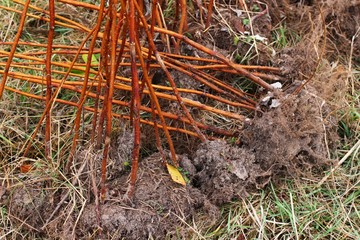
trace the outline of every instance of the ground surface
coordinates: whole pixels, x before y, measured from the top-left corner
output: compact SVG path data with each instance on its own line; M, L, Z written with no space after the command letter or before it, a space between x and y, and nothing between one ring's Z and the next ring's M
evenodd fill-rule
M355 69L360 65L360 4L355 1L325 0L319 6L313 1L247 1L248 11L241 11L241 5L234 1L217 2L211 28L206 33L194 36L198 42L215 49L243 64L257 64L281 67L283 72L282 89L270 94L258 89L254 90L262 99L254 116L238 128L239 136L229 141L221 140L211 141L201 144L189 141L193 145L188 147L179 139L178 146L181 170L188 180L187 186L183 187L171 181L168 174L161 164L161 156L157 153L149 153L140 163L138 181L134 199L124 199L128 184L129 162L131 158L132 135L126 124L119 126L119 131L114 133L110 158L106 200L99 213L94 195L94 182L98 182L99 173L89 174L99 167L100 156L92 153L85 147L78 154L77 159L79 163L75 182L66 182L60 175L54 176L40 168L27 174L18 174L4 168L2 172L3 183L0 190L2 213L1 235L7 238L86 239L90 238L117 239L269 239L359 239L359 192L358 159L355 155L359 148L356 144L359 127L359 80ZM331 175L328 189L317 184L331 167L339 168L340 148L355 152L344 168L340 168L340 176ZM19 182L6 190L6 174L14 176ZM0 115L7 116L11 110L3 102ZM236 35L256 36L257 41L238 39ZM338 215L337 207L331 208L334 203L345 215ZM345 174L347 181L340 177ZM300 90L297 94L293 94L296 89ZM267 9L265 14L258 13ZM332 220L336 216L339 222ZM306 81L306 86L299 88Z

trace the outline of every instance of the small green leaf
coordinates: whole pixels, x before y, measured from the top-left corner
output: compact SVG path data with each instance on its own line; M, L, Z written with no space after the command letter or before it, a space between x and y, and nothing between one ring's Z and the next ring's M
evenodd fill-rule
M235 46L236 45L237 45L240 40L240 38L236 36L235 36L233 40Z
M86 67L77 67L82 69L84 70L75 69L71 69L71 71L69 72L83 76L85 76L85 73ZM95 74L91 73L88 75L91 77L95 77Z
M249 25L250 24L250 20L246 18L242 20L242 23L245 25Z
M251 10L255 12L259 12L260 11L260 7L259 9L258 5L254 4L253 6L252 4Z
M85 75L85 68L84 66L84 70L73 69L72 68L71 73L77 74L83 76Z
M96 55L99 55L97 54L93 54L91 57L91 65L98 65L99 63L98 59L97 59ZM88 58L88 54L82 54L82 58L85 63L87 63Z

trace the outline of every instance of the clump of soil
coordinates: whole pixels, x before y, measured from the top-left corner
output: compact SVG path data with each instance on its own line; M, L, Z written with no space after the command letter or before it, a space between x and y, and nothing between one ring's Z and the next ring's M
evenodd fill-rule
M124 237L127 239L146 239L149 237L156 239L162 239L164 235L171 236L178 234L185 238L188 233L184 232L176 232L177 228L182 225L182 221L188 221L194 217L199 210L207 214L209 222L214 222L219 216L219 211L198 189L194 188L190 185L183 187L171 181L170 176L162 166L160 154L156 153L145 159L141 162L138 174L138 180L134 197L131 201L124 199L124 195L128 186L127 182L128 174L123 174L112 181L108 183L109 189L109 195L105 204L101 206L101 226L104 234L116 237ZM83 237L97 229L98 224L95 204L89 204L85 209L83 214L80 220L78 228L82 230ZM185 163L190 160L184 160Z
M327 116L330 110L317 95L315 89L309 88L302 91L300 95L296 96L280 94L274 101L280 101L280 107L260 114L251 121L247 122L241 134L241 147L237 147L222 141L215 141L202 144L195 154L193 163L196 169L196 173L192 175L192 184L201 190L213 204L220 206L231 201L245 196L258 188L262 188L271 180L277 182L287 176L298 176L305 174L308 178L311 172L322 169L330 164L328 160L328 144L326 134L334 134L337 128L321 116ZM333 141L337 140L332 136Z
M326 54L330 60L335 61L341 58L347 58L342 60L347 60L351 58L355 63L360 64L360 40L359 36L360 18L360 5L358 1L354 0L345 1L341 0L303 1L296 0L292 1L284 0L277 1L267 0L266 2L271 10L269 13L272 19L273 25L284 22L300 35L305 37L300 44L308 43L306 47L314 47L309 42L314 42L318 37L318 41L322 38L321 42L324 44L324 37L322 33L325 28L326 32ZM318 54L321 49L317 49Z
M360 21L360 3L356 1L348 1L351 3L345 3L342 1L328 1L326 4L327 15L326 13L325 21L328 26L329 35L329 54L333 59L337 59L339 55L345 56L353 59L358 65L360 62L360 39L359 35ZM352 53L352 56L349 55Z
M216 141L208 142L200 146L199 150L195 153L194 164L197 171L192 180L194 186L199 188L207 197L210 201L219 206L232 200L242 197L246 195L246 189L249 185L253 186L256 182L256 176L262 173L261 169L255 162L255 158L254 154L250 153L245 149L239 148L226 143L225 141L218 140Z
M10 192L8 198L9 210L9 214L16 216L20 219L19 222L20 224L22 219L25 223L26 221L25 227L29 230L34 230L36 227L41 226L45 223L46 218L50 216L51 212L48 211L49 208L52 208L51 204L52 200L50 196L49 192L44 192L41 185L37 184L33 184L33 186L29 187L17 187L14 191Z
M260 165L263 171L270 171L278 178L290 174L294 175L309 174L315 168L320 168L328 163L327 159L328 155L328 143L326 140L327 131L334 132L335 128L331 122L325 121L324 116L328 116L330 109L317 94L315 90L310 87L303 90L298 96L286 95L280 99L280 107L264 113L261 117L256 117L253 121L246 125L242 135L242 141L243 147L247 148L255 154L256 163Z

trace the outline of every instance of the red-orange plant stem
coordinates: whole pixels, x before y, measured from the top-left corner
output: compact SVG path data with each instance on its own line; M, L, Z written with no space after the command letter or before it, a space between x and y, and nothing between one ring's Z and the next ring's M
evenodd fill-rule
M154 27L156 23L157 2L157 0L153 0L152 5L151 23L150 26L150 34L152 40L154 37ZM150 45L149 48L147 52L147 60L146 69L143 69L143 71L147 71L148 75L150 74L149 70L151 65L150 64L152 57L153 50ZM140 97L142 97L142 93L145 86L145 81L142 81L140 92ZM143 54L138 54L141 55ZM156 126L155 127L156 129Z
M11 88L6 86L5 89L22 95L28 97L39 100L45 100L45 97L36 95L21 91L17 89ZM191 136L195 137L199 137L197 134L189 130L173 127L169 127L167 128L171 131L179 132ZM60 99L55 99L56 102L67 105L76 107L77 103L64 100ZM129 120L131 118L129 117L130 116L113 113L112 115L117 118ZM154 123L148 120L142 119L139 121L143 124L154 126ZM231 133L224 130L225 134L220 133L221 135L232 136L235 134ZM95 111L95 109L90 107L84 107L85 110L93 112ZM163 127L162 125L158 124L158 126L161 130ZM209 136L208 138L211 139L215 139ZM211 131L211 128L207 129Z
M60 25L65 26L71 28L76 28L81 29L87 32L88 32L91 30L79 23L69 19L69 18L61 16L62 15L55 14L55 18L61 20L62 22L56 21L55 22L56 25ZM49 11L44 10L44 9L30 4L29 7L30 8L45 14L49 15ZM22 5L23 4L25 4L22 1L18 0L14 0L12 1ZM42 21L43 20L48 22L51 21L47 18L44 18L40 17ZM64 24L63 22L66 22L69 24ZM31 15L30 13L29 15ZM33 14L32 16L34 16ZM37 15L36 17L38 17Z
M155 106L157 111L157 112L162 123L164 132L168 142L170 151L171 153L172 159L175 165L177 165L177 162L176 155L173 143L170 135L167 129L167 125L163 116L161 108L150 78L147 72L145 63L143 57L141 53L141 48L140 44L137 40L136 42L136 49L142 68L146 70L145 71L143 71L143 82L145 82L148 88L149 94L151 98L152 114L154 123L154 127L156 139L159 144L157 147L161 150L162 150L160 143L156 121ZM165 162L165 159L162 160Z
M241 65L233 63L219 53L213 51L195 42L180 34L165 29L160 26L160 28L155 26L154 30L162 34L167 34L182 40L196 48L208 54L217 58L222 62L236 70L239 73L267 89L273 89L270 85L264 82L260 78L253 75L244 69ZM56 24L70 28L79 29L87 32L91 31L89 29L78 23L70 20L64 17L56 15L56 17L70 24L64 24L60 22L55 21ZM30 5L29 7L41 12L48 14L48 12L40 8ZM37 19L40 19L46 21L50 19L28 14ZM20 4L25 4L17 0L13 0ZM10 9L15 12L22 13L19 11L14 9ZM93 5L94 9L99 9L99 7ZM99 37L102 37L103 33L99 33ZM6 7L0 6L0 7L4 8Z
M124 54L125 48L125 44L121 44L120 51L118 53L117 61L116 66L117 70L120 66L129 66L132 64L128 63L121 63L122 59L126 58L125 57ZM125 26L124 24L121 34L119 35L122 36L122 43L125 43L126 41L127 35L125 30L127 30L127 27L125 22Z
M192 69L192 71L197 72L198 75L209 80L210 81L227 90L224 92L230 92L226 94L229 95L229 93L232 93L236 96L231 98L236 100L242 103L247 104L254 106L256 105L256 102L249 98L253 96L252 95L244 92L241 90L235 88L225 83L213 76L209 74L202 71L200 71L196 69Z
M42 47L46 48L47 46L47 44L38 43L32 42L28 42L20 41L19 40L18 45L32 46L37 47ZM78 48L77 46L61 45L53 44L52 46L53 48L70 49L77 50ZM0 41L0 45L13 45L13 42L4 42Z
M71 70L74 69L82 71L84 71L83 67L75 66L80 64L75 64L75 62L81 51L81 50L75 54L74 59L73 61L68 63L56 62L52 62L50 63L54 66L67 68L67 74L65 74L66 76L69 75ZM36 62L36 65L43 64L45 64L45 60L40 58L29 56L24 55L20 54L16 53L18 54L14 54L14 56L25 59L30 60L34 60L39 62ZM4 55L9 56L9 53L0 50L0 55ZM91 30L85 40L85 43L90 35L92 32ZM97 71L93 70L89 71L94 74L97 74ZM83 42L82 45L83 47Z
M130 57L131 64L132 80L132 105L131 105L133 116L134 140L134 145L132 153L132 165L130 177L130 184L129 189L127 195L130 198L134 195L135 187L137 176L138 165L140 146L140 103L139 82L137 69L136 62L136 49L135 42L137 28L135 18L135 9L134 5L136 0L129 0L129 8L128 13L129 29Z
M56 1L64 3L78 7L82 7L86 9L99 10L97 11L101 10L101 6L97 6L93 4L91 4L84 2L77 1L71 0L58 0Z
M238 72L234 69L230 69L227 65L222 64L206 65L199 65L191 64L192 68L200 70L209 70L220 71L235 74ZM238 65L248 70L256 70L263 71L272 72L276 74L281 74L281 70L275 67L243 65ZM280 79L278 80L283 80L281 76L252 71L251 73L257 76L261 77L265 79L274 81ZM46 54L46 51L40 51L36 52L24 52L21 54L15 54L15 56L21 56L25 59L31 59L31 56L43 55ZM29 65L39 65L44 64L44 60L39 58L39 62L24 62L20 64L13 63L12 66L20 66ZM53 50L52 53L55 54L74 54L78 51L70 50ZM117 66L130 66L129 62L120 63L121 57L118 60ZM147 64L152 68L160 68L160 64L150 64L150 60ZM88 63L76 63L75 66L86 66ZM121 44L122 48L120 49L120 53L127 50L124 50L125 44ZM79 54L88 54L88 50L82 50ZM53 62L57 65L61 64L62 66L66 65L65 63ZM95 49L92 53L99 53L101 50ZM4 52L0 50L0 55L8 56ZM167 57L166 59L170 59L175 62L175 59ZM127 55L123 55L123 59L127 57ZM92 64L90 65L93 67L96 65ZM84 69L78 68L79 71ZM5 65L4 63L0 63L1 65ZM123 39L122 42L126 42ZM137 66L141 66L138 63Z
M122 37L122 43L119 51L117 57L115 68L118 69L120 65L122 59L124 58L123 55L125 48L125 44L127 36L126 34L127 26L127 22L125 17L126 13L126 1L124 0L120 0L121 11L120 12L119 18L119 22L116 27L116 38Z
M255 107L250 105L239 102L233 102L218 96L207 93L204 93L200 91L189 89L179 89L179 92L192 94L196 94L200 96L204 96L226 104L231 106L244 108L251 110L255 110ZM184 98L183 100L186 105L192 107L198 107L203 110L209 111L229 117L237 119L244 119L241 115L234 114L221 110L199 103L199 102ZM43 84L41 77L39 77L28 75L24 75L19 73L15 73L9 72L9 76L11 76L23 80L39 84ZM82 82L76 82L66 81L62 87L65 88L74 89L74 91L81 92L78 88L72 86L77 86L82 85ZM159 92L154 92L155 95L160 98L172 101L177 101L176 97L170 94ZM116 89L127 91L131 91L131 87L126 85L118 84L114 85L115 90ZM59 80L53 80L53 86L59 86ZM92 82L90 86L95 86L102 85L102 83L96 83ZM171 88L162 86L160 89L171 90ZM93 93L88 92L87 95L96 98ZM151 95L150 94L149 90L144 90L144 93ZM123 105L127 107L127 104ZM117 101L116 99L112 101Z
M53 54L62 54L66 55L64 54L70 55L75 53L77 51L75 50L52 50ZM22 53L23 55L32 56L46 55L46 51L38 51L36 52L24 52ZM88 52L88 50L83 50L79 53L82 54L87 54ZM95 51L94 51L95 54L97 52ZM98 53L99 51L99 50L97 51Z
M36 95L30 93L24 92L20 90L5 86L6 90L20 94L24 96L39 100L45 100L45 97ZM195 133L191 131L179 128L173 127L168 127L169 130L172 131L178 132L189 135L194 137L198 137L199 136ZM55 99L55 101L59 103L64 104L75 107L77 106L77 103L68 101L61 99ZM130 118L129 116L113 113L112 115L117 118L129 120ZM154 126L154 123L148 120L142 119L141 118L141 123L147 124L153 126ZM95 111L95 109L90 107L84 107L85 110L93 112ZM163 128L162 124L157 126L162 129ZM225 134L228 136L233 136L233 133L229 134ZM209 139L211 139L210 136Z
M85 44L85 43L90 36L91 34L91 30L90 32L84 40L83 40L78 49L78 51L75 55L74 59L68 67L68 69L66 73L60 83L57 89L56 89L49 102L49 104L46 104L44 111L38 123L29 140L29 142L26 147L24 151L23 155L26 156L28 151L30 150L31 144L37 134L44 119L47 111L49 111L60 90L67 78L69 74L75 63L76 59L77 59L82 48Z
M114 91L114 86L116 71L115 67L116 65L116 55L117 35L116 31L117 23L117 17L116 13L118 4L117 0L110 0L109 3L110 7L109 8L109 14L110 18L109 21L111 21L110 39L109 43L110 47L110 74L107 81L108 85L107 84L108 93L104 103L107 105L106 114L105 140L103 153L103 157L101 167L101 181L100 185L101 187L101 201L104 202L106 193L106 188L105 184L106 182L106 178L107 170L106 172L107 162L111 141L112 117L112 102Z
M186 65L191 67L191 69L209 69L220 72L224 72L234 74L238 73L235 70L226 68L221 68L218 66L214 66L208 65L208 66ZM26 68L40 71L44 70L42 68L28 67L34 65L40 65L44 64L45 60L43 60L39 62L22 62L21 64L13 63L10 65L14 68ZM257 76L270 81L285 81L284 77L278 75L262 73L263 72L256 72L252 71L251 73ZM121 58L118 58L117 62L117 66L124 66L122 67L130 66L130 63L119 63ZM160 68L160 64L150 64L149 65L150 61L148 61L148 69L153 68ZM76 63L76 67L72 68L81 71L85 70L78 66L86 66L86 64ZM67 64L60 63L56 62L52 62L52 65L58 66L62 66L66 69ZM123 77L117 76L116 78L123 81L127 82L131 82L131 80ZM15 54L15 56L21 57L24 59L29 59L25 56L31 55L24 54L18 55L20 54ZM79 74L70 73L69 76L74 76L83 77L83 75ZM63 74L64 72L57 70L51 70L55 73ZM168 57L166 61L175 62L175 60ZM2 51L0 51L0 56L6 56L9 54L2 54ZM88 54L88 51L80 51L80 53ZM52 54L58 54L58 51L53 51ZM1 66L5 66L7 63L0 63ZM94 70L91 68L90 73L94 74ZM187 64L181 63L180 66L184 66ZM167 66L173 66L166 62ZM93 64L91 64L91 67L97 67ZM142 89L143 87L145 83L142 83ZM75 51L70 54L76 53ZM31 54L33 56L37 54ZM139 63L137 66L141 66ZM225 64L221 66L226 66Z
M155 108L157 107L158 102L158 100L155 94L155 101L151 97L151 114L154 124L154 130L156 142L156 146L162 158L162 162L165 168L166 164L166 157L163 150L161 143L158 126L157 121L157 116L155 112ZM151 80L149 75L148 74L148 69L149 61L146 67L141 53L140 45L138 41L136 41L136 48L139 59L142 66L143 72L142 82L140 92L141 95L143 92L143 88L145 87L145 83L147 83L147 86L152 86ZM165 120L163 123L165 134L170 136L167 127ZM173 144L171 138L170 139L171 143L170 146L171 152L171 154L173 149ZM159 114L163 119L163 115L161 109L160 108ZM150 93L154 93L154 89L152 87L152 92L150 89ZM147 56L151 59L151 54ZM155 102L157 100L157 104L155 104ZM140 94L140 98L141 100L141 96Z
M51 98L52 94L52 69L51 71L52 46L55 30L55 5L54 0L49 0L49 11L50 19L48 35L48 43L45 62L46 82L46 102L45 100L46 105L50 105ZM45 156L47 160L51 162L52 157L51 150L51 108L49 108L49 109L45 111L46 116L45 123Z
M56 15L56 17L66 22L69 22L69 24L63 24L65 23L55 21L56 24L62 26L75 29L80 29L84 31L89 32L90 30L82 25L73 21L69 20L66 18ZM174 32L164 29L160 26L160 29L159 27L155 27L156 31L162 34L168 34L174 37L182 39L183 38L185 38L188 40L186 42L191 45L191 42L194 43L193 41L189 39ZM225 58L219 53L214 55L214 54L209 53L209 51L213 52L213 51L204 47L199 44L197 44L197 46L192 45L196 48L216 57L222 61L220 62L224 62L225 61L221 58ZM246 68L242 65L237 64L230 62L232 61L226 60L233 64L229 64L229 66L231 65L236 71L241 73L241 68L247 69L253 67L251 66L247 66ZM40 20L49 21L49 19L47 18L37 16L29 14L26 14L32 17ZM256 78L252 79L251 78L251 72L249 78L246 72L245 72L244 76L245 76L256 82L258 81L261 82L261 78L260 80L256 76L252 76ZM34 9L42 12L46 13L48 12L38 8L31 5L29 6ZM21 13L22 12L14 9L9 9L12 11L19 13ZM266 68L268 67L257 66L253 66L256 68ZM99 33L99 38L103 37L103 33ZM93 6L94 10L99 8L97 6ZM14 1L20 3L18 4L22 4L24 3L17 1L19 0L15 0ZM266 88L271 85L266 85L268 86L262 86ZM5 9L5 7L1 6L0 7ZM185 58L187 57L183 56L181 56ZM184 39L182 40L185 41ZM203 50L205 49L206 51Z
M213 10L214 0L209 0L208 10L207 14L206 23L205 27L208 28L210 25L210 23L212 15Z
M0 83L0 100L2 97L3 92L6 84L8 73L17 47L17 45L18 43L22 34L23 29L25 24L25 21L28 9L30 4L30 0L26 0L22 11L18 29L14 39L13 44L11 48L9 56L7 60L2 79Z
M265 82L260 78L255 76L245 69L234 63L228 59L220 53L207 48L200 44L192 40L191 40L185 36L179 34L168 30L155 27L155 31L169 35L181 40L194 47L195 48L200 50L218 59L222 62L234 69L240 74L268 90L272 90L273 88L272 86ZM143 22L144 29L147 29L148 27L145 20Z
M205 130L214 132L215 133L220 135L229 136L233 136L233 132L217 128L212 126L208 126L199 122L195 122L198 127ZM191 125L188 119L184 117L178 116L174 114L167 112L161 112L162 115L167 118L170 119L182 122L191 126ZM36 99L45 100L45 98L41 96L36 95L18 90L6 87L6 89L17 93L22 95ZM128 107L128 102L113 99L113 104L119 105L121 106ZM65 85L63 85L62 88L71 90L75 92L81 92L81 90L73 86ZM76 103L63 100L59 99L56 99L56 102L63 103L73 106L76 106ZM152 112L151 108L146 107L141 105L140 110L143 111L150 113ZM88 93L90 97L96 98L96 94L92 93ZM61 84L57 83L53 83L54 86L58 86ZM99 99L104 100L104 96L100 96ZM92 112L95 112L96 108L92 108L95 110ZM156 110L155 111L156 114L159 114ZM234 118L240 120L238 119L240 118L236 117ZM86 106L85 109L89 109ZM181 132L179 128L177 128L180 132ZM192 136L197 136L196 134ZM168 127L169 129L172 127Z
M189 111L186 107L182 99L179 94L178 90L174 81L171 75L165 65L162 59L157 51L156 47L153 41L147 28L144 28L148 38L148 42L151 46L153 49L156 58L162 69L165 73L175 95L177 99L179 104L185 115L189 120L195 131L200 137L200 138L203 142L206 141L206 138L196 125L194 120L191 115ZM146 25L146 20L142 13L139 10L136 1L134 1L134 4L137 10L139 18L140 18L144 26Z
M162 162L165 168L166 164L166 157L163 150L159 133L159 130L157 122L157 116L155 112L155 108L157 108L157 104L159 104L156 96L155 95L155 100L151 99L151 114L154 124L154 130L156 141L156 145L159 152L162 158ZM153 0L152 5L150 29L150 35L153 40L154 38L154 27L156 23L157 4L157 0ZM152 56L153 50L150 45L148 51L146 67L147 68L143 68L143 71L147 73L145 74L149 76L151 64L150 63ZM169 135L171 143L171 147L170 148L172 154L173 147L173 143L170 136L165 120L161 119L163 123L164 128L166 136ZM148 76L148 80L146 80L146 75L145 77L145 81L142 82L141 89L141 93L139 94L142 94L145 84L145 82L150 83L148 86L149 88L152 87L152 81ZM142 64L142 55L139 50L138 54L140 60ZM159 106L159 115L163 118L164 118L161 110ZM154 94L154 89L152 91ZM157 101L157 103L154 102ZM174 152L175 154L175 149Z
M245 65L235 64L238 66L248 70L257 70L262 71L273 72L278 74L282 73L281 72L280 68L275 67L263 66L249 65ZM199 66L194 67L200 70L205 69L210 69L208 70L214 69L221 70L226 69L227 72L235 73L237 71L230 69L229 69L228 65L222 64L215 64L211 65L207 65ZM202 60L197 60L200 61ZM205 62L204 60L203 62Z
M55 21L55 25L57 25L69 28L80 30L88 30L87 28L75 22L65 18L61 18L66 22L69 22L69 24L64 23L59 21ZM43 21L49 22L51 20L48 18L44 17L28 13L26 13L26 16L28 16L38 20ZM22 11L7 7L0 5L0 9L2 9L14 12L20 14L22 14ZM33 5L29 5L29 8L32 8L41 12L48 14L48 11L46 11L40 8L34 7ZM18 0L13 0L13 2L16 2L22 5L24 5L27 3L16 1ZM58 15L54 15L57 17L58 17Z
M253 100L246 98L247 94L238 89L236 89L229 85L208 74L191 67L193 66L186 64L173 59L169 59L167 60L169 61L164 63L172 68L177 70L193 78L203 84L207 86L215 91L231 98L234 99L240 100L242 103L251 105L255 105L255 102ZM179 67L168 62L173 62L179 65L181 66ZM228 91L226 91L218 87L222 87ZM234 93L236 97L229 94ZM185 70L185 69L189 69L190 71Z
M108 19L105 24L105 27L102 41L101 56L102 56L101 63L101 67L103 71L103 75L105 79L105 81L107 85L105 88L105 99L109 98L108 97L108 83L110 75L110 73L108 67L109 44L109 39L111 27L111 21ZM96 148L100 148L101 144L103 141L103 128L105 120L108 105L105 102L102 111L101 111L97 130L97 141ZM97 93L100 97L101 93L101 88L97 87ZM97 98L96 101L98 101Z
M134 0L129 0L129 10L128 14L129 24L129 33L130 51L130 55L132 78L132 103L131 107L133 110L133 117L134 139L134 145L132 155L132 165L130 177L130 184L128 192L128 197L132 197L134 193L137 176L138 165L140 145L140 101L139 82L137 69L136 62L136 48L135 44L137 36L136 35L136 31L138 31L136 24L135 13Z
M100 123L98 129L96 128L97 126L98 111L99 103L99 97L101 94L102 84L103 78L102 71L107 68L106 67L106 56L104 61L103 58L104 60L104 55L103 55L100 62L99 73L99 83L97 87L96 88L96 95L94 105L94 113L92 121L92 127L91 136L90 138L91 144L95 144L94 143L96 132L98 133L97 143L97 147L101 146L100 145L100 142L99 142L102 137L102 131L100 131ZM101 3L99 9L103 14L105 12L104 7L105 9L105 0L101 0ZM105 50L104 45L100 48L101 52L101 53L104 54ZM106 15L109 13L107 12L104 14Z
M187 21L187 13L186 0L177 0L176 3L178 9L179 1L180 3L181 11L181 15L180 24L178 29L178 33L182 35L183 34L183 30L186 29ZM179 38L176 42L175 48L175 52L179 54L180 52L179 48L180 44L180 40Z
M98 116L99 100L99 96L100 96L103 79L103 77L101 73L100 74L99 79L99 83L96 88L96 94L94 104L94 113L92 121L92 129L90 139L90 143L93 145L95 142L95 136L97 132L97 120Z

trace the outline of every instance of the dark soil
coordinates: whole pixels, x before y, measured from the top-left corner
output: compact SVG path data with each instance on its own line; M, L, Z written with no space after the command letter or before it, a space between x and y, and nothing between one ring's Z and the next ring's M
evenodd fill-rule
M179 234L184 237L189 233L176 231L183 221L187 221L196 215L197 211L201 209L209 218L209 223L214 222L219 215L219 210L197 189L189 185L185 188L171 181L170 177L162 167L160 154L154 154L141 162L139 174L139 179L134 198L129 204L125 204L123 197L127 189L127 178L128 174L123 174L109 183L109 194L108 199L105 204L101 206L102 215L101 221L104 234L108 234L112 236L125 237L129 239L145 239L150 236L156 239L162 239L165 234L169 236ZM84 237L96 230L98 225L96 214L96 204L89 204L85 209L78 226L81 230ZM190 162L187 158L185 161Z

